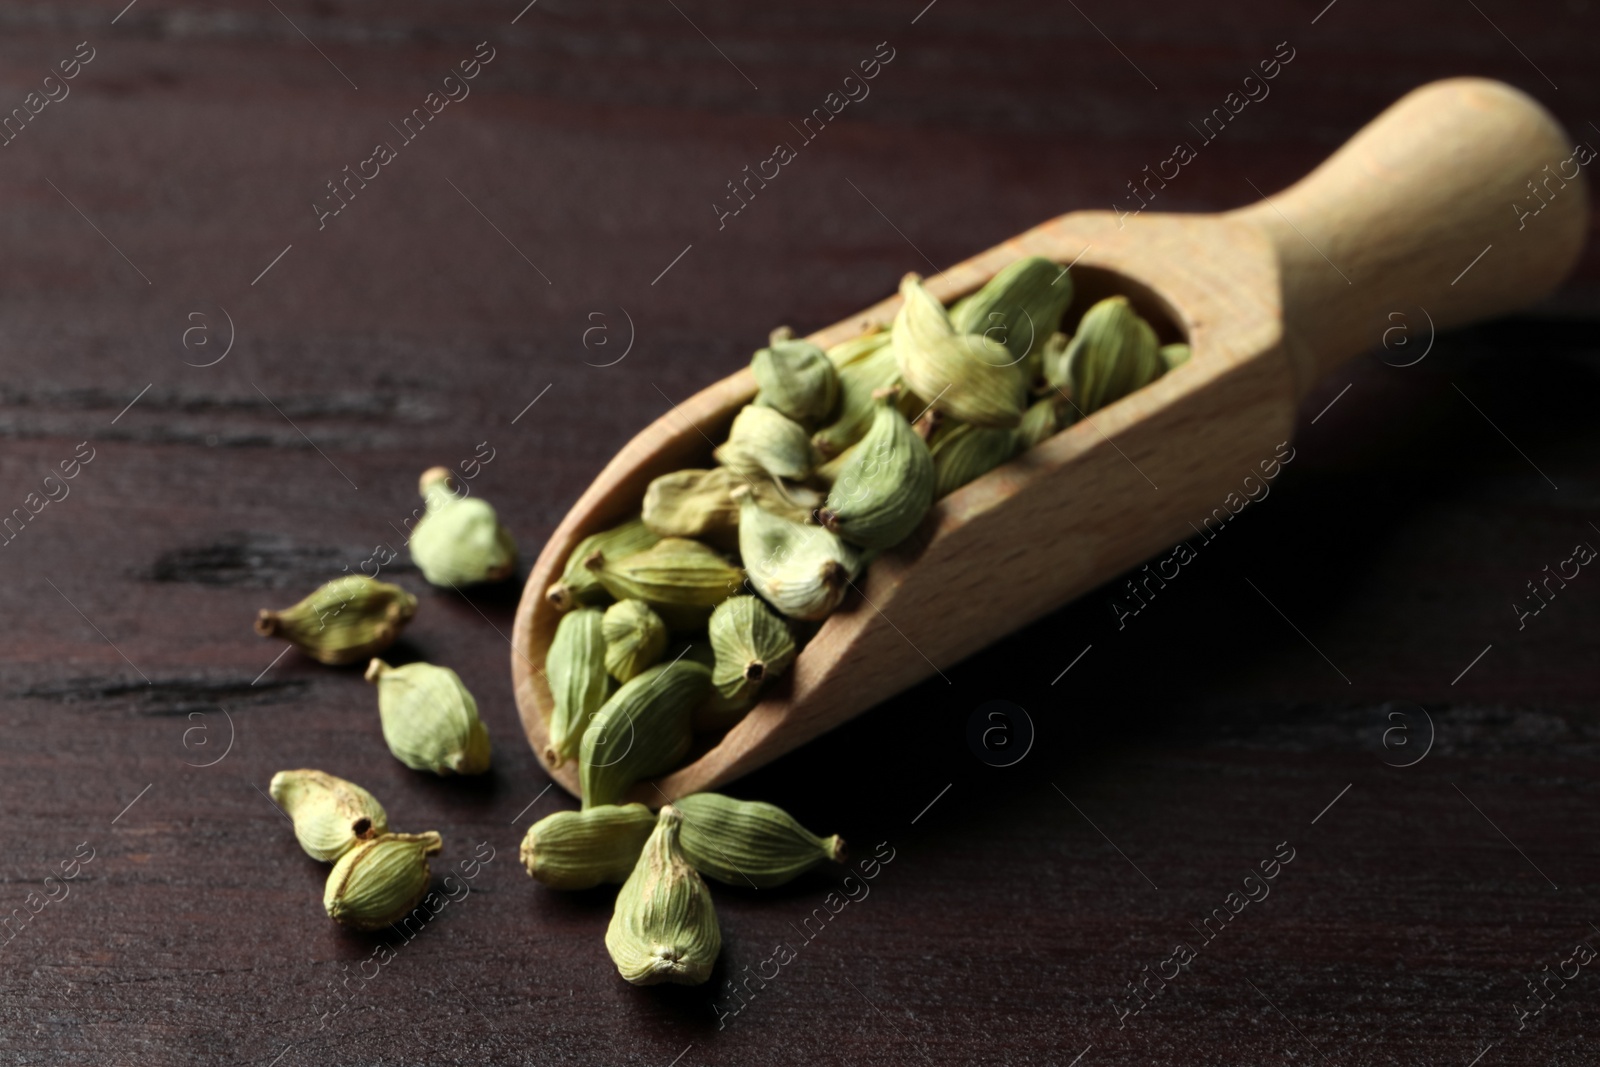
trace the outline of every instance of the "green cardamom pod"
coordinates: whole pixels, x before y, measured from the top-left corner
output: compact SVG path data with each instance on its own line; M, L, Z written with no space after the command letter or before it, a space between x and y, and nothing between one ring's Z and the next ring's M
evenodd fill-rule
M1066 357L1071 338L1064 333L1056 332L1045 340L1041 357L1041 371L1046 385L1054 389L1064 389L1070 387L1069 369Z
M701 877L685 859L678 844L682 817L672 805L662 807L656 826L646 842L636 865L618 894L614 913L605 936L606 946L622 977L636 986L666 983L697 985L709 979L721 947L720 930L709 891Z
M623 883L632 871L658 819L643 803L620 805L602 805L580 810L562 810L539 820L530 827L521 843L520 858L529 875L552 888L567 890L587 889L605 883Z
M1019 423L1026 397L1026 380L1016 358L1004 345L981 334L958 333L952 325L942 305L925 290L916 274L907 274L899 287L903 302L894 322L893 345L900 377L914 394L927 400L929 406L960 421L990 428L1013 428Z
M1011 459L1018 450L1018 430L989 429L958 423L943 433L933 445L931 453L936 474L935 496L940 498Z
M955 330L961 333L980 334L1004 345L1023 366L1026 378L1038 377L1045 340L1059 329L1062 317L1072 299L1073 285L1067 271L1048 259L1032 256L1015 260L1000 271L978 291L951 308L949 318Z
M934 461L924 441L891 402L881 403L871 428L858 444L831 487L825 508L817 515L821 524L847 541L866 548L889 548L903 540L919 523L934 499L936 480Z
M499 521L494 508L480 498L459 496L453 489L451 471L435 466L421 475L420 490L426 504L426 513L415 527L407 544L413 560L430 583L437 586L457 586L504 580L516 571L517 547L511 535Z
M1159 350L1159 354L1165 369L1169 371L1187 362L1191 355L1191 347L1185 343L1174 343L1162 346Z
M261 610L253 627L262 636L278 636L288 641L322 663L340 665L358 661L389 647L416 612L417 599L402 588L361 575L350 575L329 581L299 603L280 611Z
M718 463L746 476L765 475L796 480L807 479L817 464L819 457L804 427L773 408L752 404L744 407L733 420L727 442L714 450L713 457Z
M726 467L718 467L708 470L681 470L653 479L646 491L642 508L643 522L663 537L703 538L721 547L736 549L739 507L732 494L739 486L749 486L759 503L770 511L803 522L822 502L822 495L806 487L787 484L762 474L743 476Z
M680 660L652 667L621 686L594 716L584 734L579 754L579 776L584 808L618 803L636 782L675 768L691 745L691 714L710 689L710 671L701 664Z
M1033 403L1024 414L1022 422L1015 432L1016 440L1016 451L1020 453L1036 446L1055 434L1060 427L1058 398L1054 396L1047 396Z
M822 457L837 457L861 439L871 426L879 404L875 395L899 381L899 371L889 331L878 331L830 349L829 356L837 364L840 387L839 410L834 422L816 432L811 440Z
M366 680L376 685L383 735L392 754L409 768L441 774L478 774L489 770L491 753L487 729L479 717L476 701L452 669L419 662L395 668L374 657L365 674Z
M338 859L325 885L324 906L330 918L344 926L363 931L378 930L400 919L417 906L426 893L431 873L427 857L442 851L442 840L438 832L420 834L385 834L358 844Z
M1134 311L1126 297L1118 295L1097 302L1084 315L1066 353L1071 398L1083 415L1087 415L1133 392L1159 377L1165 370L1154 329Z
M744 595L730 598L715 609L708 624L709 639L716 658L711 683L727 701L736 702L753 697L765 683L781 675L793 661L796 651L794 638L784 620L771 612L758 597Z
M838 403L839 383L834 365L823 350L812 342L779 335L783 331L775 331L770 345L754 353L751 365L758 387L755 403L775 409L802 426L817 426L828 420Z
M318 770L303 769L276 772L269 785L269 796L292 820L296 837L305 853L319 861L332 863L360 842L388 832L387 816L381 804L361 786Z
M766 512L747 493L741 497L740 550L753 589L786 616L798 619L822 619L832 612L842 601L862 565L861 553L825 527L798 523Z
M637 599L648 603L673 629L697 629L705 624L714 606L738 591L744 580L744 571L704 544L684 538L664 538L649 548L615 560L602 550L591 555L585 564L615 599Z
M620 683L624 683L659 661L667 645L668 629L660 616L641 600L631 599L619 601L604 612L602 630L605 646L604 660L607 671Z
M652 547L661 537L638 519L633 519L617 527L591 535L581 540L568 557L561 578L546 591L546 598L557 610L565 612L581 606L602 606L610 602L611 597L584 562L599 551L608 558L618 560Z
M611 693L611 680L607 667L602 612L593 608L580 608L561 617L546 657L545 671L553 702L549 725L549 745L544 754L552 768L577 757L583 734L593 716Z
M845 859L845 842L837 835L825 838L812 834L778 806L763 802L742 801L713 792L688 795L674 802L684 821L678 839L685 859L701 874L728 884L766 889L781 886L825 860L841 862Z

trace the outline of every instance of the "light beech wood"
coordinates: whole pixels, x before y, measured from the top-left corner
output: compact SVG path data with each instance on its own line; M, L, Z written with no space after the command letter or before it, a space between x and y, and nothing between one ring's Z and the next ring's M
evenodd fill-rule
M1190 362L939 501L914 536L873 563L854 592L801 652L788 676L726 736L681 769L636 789L633 798L653 805L735 779L980 649L1196 532L1196 528L1291 438L1297 404L1319 377L1347 358L1377 345L1398 311L1415 333L1421 308L1439 329L1515 310L1549 293L1574 264L1586 233L1588 209L1584 176L1571 177L1574 143L1536 102L1506 85L1481 79L1453 79L1418 88L1385 111L1305 180L1250 207L1220 215L1073 213L1056 218L928 279L930 291L947 302L976 289L1008 262L1028 254L1074 264L1074 316L1100 297L1121 291L1165 330L1163 340L1187 338L1194 352ZM543 596L579 539L636 515L646 485L659 474L708 464L709 441L722 440L734 415L756 392L746 369L706 388L647 427L613 458L551 536L530 575L515 617L512 664L518 709L534 751L544 758L550 697L541 668L559 617ZM892 319L900 299L893 297L810 337L825 348ZM578 795L576 765L546 768L562 787ZM1078 650L1062 648L1063 667Z

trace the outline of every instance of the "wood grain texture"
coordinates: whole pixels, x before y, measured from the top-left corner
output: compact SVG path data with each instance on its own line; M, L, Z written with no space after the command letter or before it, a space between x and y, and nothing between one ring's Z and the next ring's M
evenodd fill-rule
M1046 1064L1338 1063L1588 1067L1597 997L1589 967L1518 1033L1527 982L1594 933L1597 718L1592 659L1600 605L1587 567L1521 628L1510 606L1585 540L1598 545L1600 259L1591 240L1573 278L1536 312L1435 338L1420 317L1301 402L1292 464L1119 631L1114 581L741 780L737 789L850 839L857 862L886 842L896 858L810 941L797 931L843 882L842 868L766 893L713 887L726 944L713 987L638 991L617 980L602 945L610 896L543 892L515 864L529 822L568 805L523 741L507 664L518 587L458 594L428 589L403 555L417 474L495 450L472 484L504 514L530 562L599 471L645 424L738 368L777 322L806 332L853 314L910 268L931 273L1065 211L1135 207L1126 189L1286 38L1298 56L1157 198L1150 211L1229 211L1292 183L1413 85L1468 72L1511 81L1578 134L1599 118L1594 9L1493 4L1313 5L933 5L768 5L585 3L491 4L179 3L69 5L47 1L0 7L0 104L13 107L86 38L97 56L0 156L0 511L8 515L86 440L96 457L0 551L0 920L43 896L82 842L95 859L0 948L0 1062L31 1064ZM382 572L423 601L397 654L452 666L475 692L496 746L494 771L475 781L410 773L384 750L370 686L257 639L251 618L372 557L381 541L400 553ZM495 856L420 935L350 938L321 917L322 878L261 792L276 769L317 765L371 788L399 828L442 833L437 887L486 841ZM320 232L309 205L485 39L499 50L472 88ZM722 231L710 204L885 39L898 55L812 145ZM1298 855L1149 1008L1120 1028L1115 1006L1283 840ZM994 699L1027 709L1036 738L1014 767L985 766L966 740L973 715ZM786 939L798 954L737 1016L730 987ZM221 306L238 326L234 349L216 365L180 341L195 311L222 345ZM1432 713L1436 740L1421 763L1398 770L1425 724L1388 718L1408 700Z
M946 304L976 289L1019 256L1038 255L1080 271L1069 323L1109 292L1125 292L1170 340L1188 340L1194 358L1176 373L1105 409L936 503L919 531L870 568L860 586L802 650L789 676L706 752L657 781L638 784L632 798L652 805L724 785L1064 604L1163 549L1202 533L1193 516L1229 515L1241 481L1277 467L1292 434L1293 403L1324 375L1384 334L1386 308L1435 305L1434 325L1448 327L1520 308L1547 295L1568 273L1586 234L1589 208L1581 170L1573 160L1570 183L1552 171L1550 193L1566 192L1539 227L1459 288L1445 274L1487 235L1506 241L1505 210L1523 176L1556 167L1573 142L1535 102L1507 86L1483 79L1453 79L1418 89L1385 111L1286 195L1225 216L1078 214L1060 217L936 275L929 289ZM541 668L561 615L544 598L580 539L634 517L648 481L678 468L706 466L709 448L756 391L747 369L674 406L613 458L548 542L528 577L512 638L511 665L524 727L546 770L573 796L581 795L575 766L549 765L552 698ZM810 336L824 348L893 322L898 296ZM1327 258L1318 240L1352 264L1359 287Z

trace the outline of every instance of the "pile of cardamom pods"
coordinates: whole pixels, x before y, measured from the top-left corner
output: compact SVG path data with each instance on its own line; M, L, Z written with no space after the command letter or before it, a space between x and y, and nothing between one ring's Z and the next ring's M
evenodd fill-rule
M1031 257L1012 262L980 290L946 308L911 274L901 282L902 306L891 325L825 350L780 328L751 360L758 395L734 417L728 439L710 454L715 466L665 474L648 485L636 519L581 540L545 596L562 613L544 665L552 699L545 759L553 767L576 758L584 808L550 816L531 827L521 853L530 875L560 889L624 882L606 941L621 974L636 984L704 982L720 948L719 928L701 874L735 885L776 885L843 851L838 837L819 839L774 806L704 793L683 797L652 815L646 805L623 803L635 784L679 767L698 733L724 732L753 707L876 556L910 536L936 500L1046 439L1070 423L1140 388L1189 357L1187 345L1160 346L1155 331L1121 295L1098 301L1081 316L1071 337L1061 330L1074 290L1068 271L1045 258Z

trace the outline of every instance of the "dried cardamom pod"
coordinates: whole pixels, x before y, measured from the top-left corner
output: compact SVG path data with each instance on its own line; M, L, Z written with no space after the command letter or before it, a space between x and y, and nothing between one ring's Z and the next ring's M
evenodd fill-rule
M818 431L812 438L813 445L823 457L836 457L860 440L871 426L878 405L875 394L899 381L899 371L889 331L880 331L829 349L829 356L837 364L840 387L839 411L834 422Z
M308 855L322 862L334 862L358 843L388 832L387 816L381 804L361 786L318 770L303 769L276 772L269 785L269 796L292 820L297 841Z
M928 400L929 406L963 422L991 428L1012 428L1019 423L1026 396L1026 382L1015 358L1004 345L982 335L956 332L941 304L923 288L917 275L907 274L899 287L903 302L894 323L892 344L901 378L913 393Z
M561 617L546 657L545 672L553 703L549 724L549 745L545 753L546 760L553 768L577 756L583 734L593 716L611 693L611 681L605 662L606 648L603 633L603 613L593 608L580 608Z
M758 387L755 403L775 409L802 426L817 426L828 420L838 403L839 384L834 365L823 350L812 342L781 335L788 331L775 331L771 343L754 354L751 365Z
M606 883L621 883L626 881L658 819L643 803L620 805L601 805L581 810L562 810L539 820L528 829L519 852L524 867L533 878L556 889L580 890Z
M413 560L430 583L439 586L458 586L503 580L515 572L518 551L511 535L499 521L494 508L480 498L459 496L453 488L451 472L443 467L433 467L421 475L419 489L426 502L426 513L415 527L407 544Z
M691 741L691 713L710 689L710 671L701 664L680 660L652 667L621 686L595 715L584 733L579 754L579 775L584 808L618 803L636 782L674 768L687 751Z
M794 639L785 621L771 612L758 597L744 595L730 598L715 608L708 625L709 639L716 658L712 678L713 687L729 702L738 702L753 697L766 682L779 676L790 666L797 652Z
M1187 362L1191 355L1191 347L1185 343L1174 343L1162 346L1159 350L1159 354L1164 367L1169 371Z
M744 579L744 571L704 544L683 538L664 538L646 550L615 560L602 551L592 554L585 563L610 595L618 599L637 599L648 603L673 629L697 629L705 623L715 605L738 591Z
M325 886L324 907L331 919L352 929L368 931L380 929L400 919L417 906L426 893L431 872L427 858L442 851L442 840L438 832L420 834L385 834L358 844L343 855L335 865Z
M1085 313L1066 353L1072 400L1083 415L1087 415L1137 390L1164 373L1155 332L1132 308L1127 298L1119 295L1099 301Z
M751 476L766 474L774 477L803 480L811 474L819 458L804 427L773 408L752 404L744 407L733 420L727 442L714 450L713 457L719 463L740 474Z
M603 617L602 632L605 645L604 661L607 671L620 683L624 683L659 661L667 645L668 630L660 616L641 600L630 599L617 602L606 610Z
M824 839L811 833L779 807L765 802L743 801L715 793L697 793L673 802L684 819L678 840L685 859L703 875L731 885L750 885L763 890L782 885L827 859L839 863L845 859L845 841L836 835Z
M610 602L611 598L584 562L598 551L615 561L653 546L661 537L638 519L633 519L615 528L591 535L581 540L568 557L561 578L546 591L546 598L557 610L565 612L581 606L602 606Z
M739 506L731 494L739 486L748 486L765 509L802 522L822 503L823 496L810 488L785 483L762 474L743 476L726 467L719 467L708 470L682 470L658 477L651 482L644 497L641 517L650 528L663 536L705 539L721 547L736 549Z
M979 334L1004 345L1024 368L1026 377L1031 379L1037 375L1043 352L1044 341L1059 329L1062 316L1072 299L1073 285L1067 271L1048 259L1032 256L1015 260L1000 271L978 291L951 308L949 318L955 330L962 333Z
M784 615L799 619L823 619L841 603L862 564L861 553L825 527L801 524L766 512L747 494L741 495L740 550L752 587Z
M1018 430L989 429L958 423L941 435L930 450L936 474L935 497L940 498L1011 459L1018 450Z
M253 627L262 636L278 636L292 643L321 663L340 665L358 661L388 648L415 613L418 600L402 588L361 575L350 575L329 581L299 603L280 611L261 610Z
M656 826L646 842L636 866L618 894L614 913L605 936L606 946L622 977L634 985L669 983L696 985L708 980L721 947L720 930L709 891L701 877L685 859L678 844L682 817L672 805L662 807Z
M1071 339L1064 333L1056 332L1045 340L1041 356L1041 373L1046 385L1054 389L1063 389L1071 387L1066 355Z
M1053 396L1047 396L1033 403L1024 414L1022 422L1015 432L1018 454L1036 446L1056 433L1060 426L1058 398Z
M862 438L832 485L825 508L817 514L821 524L849 542L866 548L888 548L900 542L918 525L934 499L936 479L934 463L926 444L891 402L881 403L868 433Z
M478 774L489 770L490 746L486 726L481 722L475 700L452 669L419 662L395 668L375 657L370 663L364 677L378 687L378 702L384 738L392 754L409 768L441 774Z

